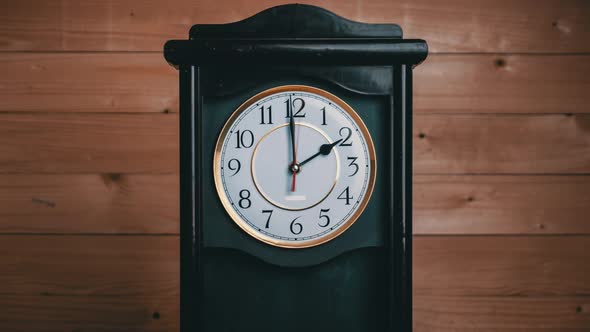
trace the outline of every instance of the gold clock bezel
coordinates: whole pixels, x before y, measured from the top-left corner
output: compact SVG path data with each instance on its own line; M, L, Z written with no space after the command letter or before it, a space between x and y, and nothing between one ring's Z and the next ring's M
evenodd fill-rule
M354 224L366 207L370 199L374 189L377 167L375 151L374 145L368 129L360 117L353 108L344 101L331 93L321 89L304 85L285 85L271 88L261 92L251 97L239 106L231 115L225 123L218 137L215 148L213 162L213 167L214 179L217 195L227 213L237 226L251 236L260 241L276 247L295 249L300 249L307 248L323 244L338 237ZM289 241L277 239L258 232L250 226L247 222L243 220L233 208L231 203L225 194L221 177L221 155L223 144L229 132L232 125L239 116L253 104L259 100L274 94L288 91L312 93L324 97L340 107L343 110L354 120L366 142L369 156L370 170L366 193L353 215L340 227L327 235L309 240L301 241Z

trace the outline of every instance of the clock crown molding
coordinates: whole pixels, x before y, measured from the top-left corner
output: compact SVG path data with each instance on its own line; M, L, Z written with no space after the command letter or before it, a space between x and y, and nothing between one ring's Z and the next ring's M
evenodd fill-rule
M189 40L169 40L164 46L164 55L167 62L174 66L229 65L366 65L373 66L386 65L417 65L426 59L428 52L427 42L420 39L402 39L402 29L397 24L374 24L351 21L319 7L300 4L289 4L270 8L253 16L237 22L222 24L197 24L192 27L189 34Z
M283 39L296 38L402 38L402 28L396 24L371 24L353 21L342 17L332 12L316 6L301 4L289 4L269 8L255 15L240 21L224 24L197 24L192 26L189 35L190 39L230 38L235 39L242 39L261 38L272 39L279 38Z

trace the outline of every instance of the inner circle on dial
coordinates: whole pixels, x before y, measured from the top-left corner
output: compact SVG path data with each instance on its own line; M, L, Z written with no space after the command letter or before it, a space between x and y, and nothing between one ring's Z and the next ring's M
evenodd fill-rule
M274 128L264 135L257 144L254 150L251 161L251 175L256 188L265 200L279 208L287 210L304 210L312 207L322 202L332 191L337 181L339 174L339 157L336 147L327 155L320 155L302 166L296 176L296 182L295 191L291 191L293 173L289 170L293 162L292 157L291 138L288 124L284 124ZM306 123L296 123L295 135L296 155L298 163L317 153L321 145L332 143L329 137L319 129Z

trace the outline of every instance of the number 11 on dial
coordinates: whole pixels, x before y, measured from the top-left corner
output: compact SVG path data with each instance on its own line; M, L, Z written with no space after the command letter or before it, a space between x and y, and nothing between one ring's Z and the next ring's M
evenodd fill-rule
M368 130L356 112L341 99L326 91L308 86L291 85L276 87L262 92L249 99L232 114L224 126L216 144L214 159L214 179L219 198L231 218L243 231L257 239L271 245L287 248L304 248L319 245L338 237L356 221L368 203L374 186L376 170L375 150Z

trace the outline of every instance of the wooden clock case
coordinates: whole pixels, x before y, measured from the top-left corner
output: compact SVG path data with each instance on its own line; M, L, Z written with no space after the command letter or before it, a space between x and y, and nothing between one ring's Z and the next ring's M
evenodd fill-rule
M427 57L427 46L424 41L403 39L400 27L394 24L367 24L350 21L317 7L302 5L285 5L271 8L240 22L225 24L198 24L191 27L189 40L169 41L164 48L165 59L180 71L180 179L181 331L286 331L412 331L412 69ZM323 89L341 98L354 108L369 129L375 145L377 160L376 184L369 204L354 225L337 238L320 246L297 250L274 247L254 239L237 227L224 210L217 196L212 175L214 146L221 129L232 112L248 98L269 88L289 84L308 85Z

